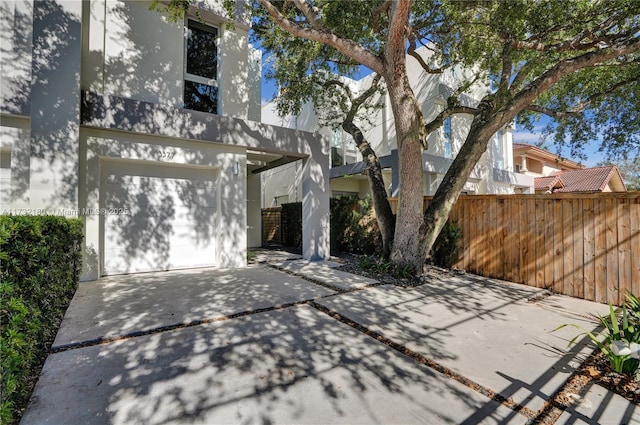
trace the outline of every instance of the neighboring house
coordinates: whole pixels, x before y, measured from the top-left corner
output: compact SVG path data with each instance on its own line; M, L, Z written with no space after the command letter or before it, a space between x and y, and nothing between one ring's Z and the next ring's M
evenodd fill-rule
M263 122L309 131L318 132L331 140L331 155L332 165L330 186L332 195L349 194L365 195L369 191L367 178L362 173L364 164L350 136L340 129L334 130L319 125L319 121L310 104L306 105L298 116L281 118L276 114L275 103L271 102L262 108L262 118ZM506 127L496 134L465 185L463 192L470 194L484 194L533 193L533 178L514 172L512 145L512 128ZM431 134L428 139L429 147L423 154L424 195L433 195L465 139L473 117L469 115L456 115L447 120L440 130ZM389 196L396 196L398 183L397 166L397 149L393 116L388 96L377 100L382 107L370 116L371 125L362 124L365 135L382 161L383 173ZM456 70L439 75L426 74L414 58L408 56L407 64L410 83L422 107L422 111L427 119L434 117L445 105L446 99L461 77L462 71ZM263 174L263 207L267 207L300 200L300 184L294 163ZM461 103L475 107L488 88L482 85L475 85L471 96L461 96ZM357 91L369 86L372 76L358 80L347 80Z
M576 162L566 159L562 159L557 155L541 148L532 145L520 143L513 143L513 160L515 172L535 177L548 176L557 171L574 170L584 168L584 166Z
M149 11L150 2L106 0L84 1L24 1L0 1L2 63L0 208L4 213L49 214L84 217L85 229L83 280L95 279L103 275L207 266L240 267L246 264L246 247L261 245L261 171L292 161L298 161L302 196L312 200L304 204L303 255L310 259L329 257L329 184L321 177L329 173L328 140L317 135L260 124L260 53L248 44L249 20L239 2L233 30L225 24L230 23L221 1L198 1L199 15L193 8L185 22L173 23L160 13Z
M608 192L615 192L626 191L626 188L617 166L613 165L562 171L558 171L549 176L535 178L535 193L566 193L570 192L581 193Z
M574 192L588 193L596 192L627 191L618 169L616 165L587 168L577 162L560 158L555 154L541 148L527 144L515 143L513 150L515 168L518 173L529 175L535 177L535 193L551 193Z

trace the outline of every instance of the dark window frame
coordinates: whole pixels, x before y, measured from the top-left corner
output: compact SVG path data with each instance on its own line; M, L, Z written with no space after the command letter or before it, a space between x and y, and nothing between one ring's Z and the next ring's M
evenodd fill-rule
M184 53L183 104L184 108L214 114L220 114L219 78L220 72L220 30L218 27L199 22L191 18L187 18L185 24L185 30ZM211 72L205 68L201 75L198 75L197 71L190 67L189 43L192 29L199 32L206 32L214 36L215 52L213 56L213 65L208 65L209 68L214 68L214 78L211 78ZM196 59L198 59L197 55L191 55Z

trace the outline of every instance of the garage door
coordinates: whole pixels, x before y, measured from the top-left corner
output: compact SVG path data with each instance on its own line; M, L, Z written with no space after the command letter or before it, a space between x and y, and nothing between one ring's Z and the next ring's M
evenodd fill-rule
M151 164L131 162L105 162L101 174L100 205L102 209L101 222L103 238L103 275L210 266L215 265L216 251L216 228L218 207L217 170L210 168L198 168L165 164Z

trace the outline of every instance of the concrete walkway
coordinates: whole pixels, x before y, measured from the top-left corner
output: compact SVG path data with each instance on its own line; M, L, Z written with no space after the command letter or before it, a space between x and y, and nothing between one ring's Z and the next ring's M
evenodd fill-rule
M65 318L21 424L246 424L253 423L356 424L526 423L563 384L591 348L584 343L569 351L566 347L576 330L548 332L567 322L596 327L584 318L585 313L606 312L607 306L556 296L530 302L541 294L537 289L464 275L410 289L383 285L335 270L332 263L305 263L281 255L276 266L284 271L260 264L240 270L204 269L112 277L81 284ZM582 403L564 412L557 423L640 423L640 408L594 385L581 397Z

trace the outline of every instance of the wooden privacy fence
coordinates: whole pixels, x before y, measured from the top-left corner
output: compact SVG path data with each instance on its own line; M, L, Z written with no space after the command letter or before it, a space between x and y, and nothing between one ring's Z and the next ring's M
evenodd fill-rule
M559 293L604 303L622 304L628 290L640 295L640 192L533 195L478 195L460 196L450 215L450 219L462 229L463 237L460 248L460 255L455 267L477 274L549 289ZM431 198L425 196L425 208ZM398 200L391 199L393 207Z
M271 244L282 244L281 217L282 211L282 207L262 208L262 245Z

